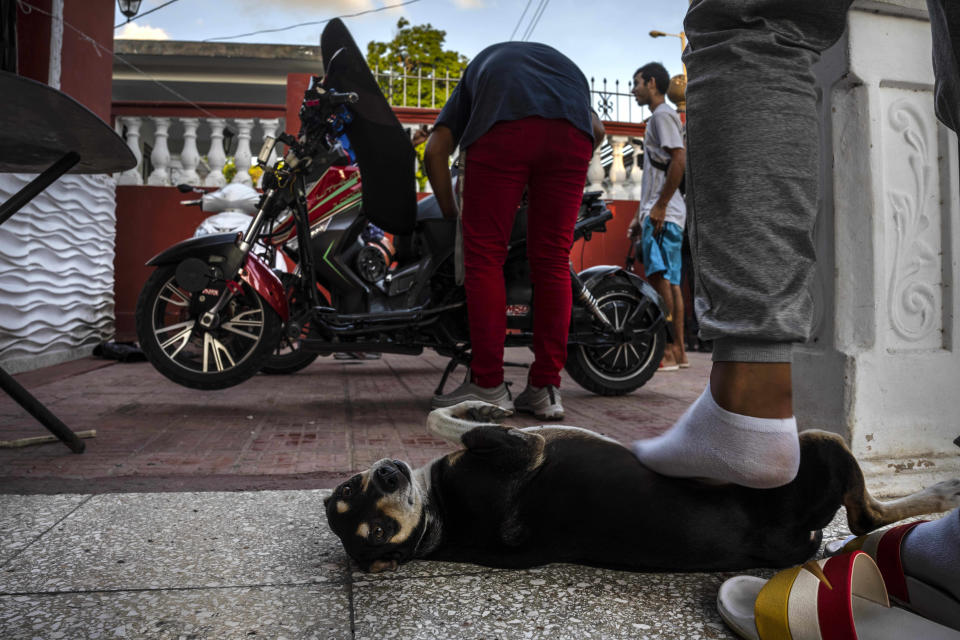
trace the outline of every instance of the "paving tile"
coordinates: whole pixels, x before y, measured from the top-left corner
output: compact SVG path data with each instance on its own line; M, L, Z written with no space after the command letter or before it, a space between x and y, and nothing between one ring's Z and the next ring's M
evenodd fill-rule
M242 493L205 493L107 494L95 496L0 569L0 593L10 594L53 591L186 588L277 584L302 584L344 581L348 561L338 540L327 527L322 502L328 491L267 491Z
M0 495L0 567L36 540L49 529L79 506L91 496L65 494L54 496L38 496Z
M723 580L733 574L724 573L656 574L622 572L559 564L525 571L490 572L397 580L354 581L355 630L357 639L401 638L408 640L443 638L540 638L580 640L593 638L674 639L736 638L721 621L715 607L716 592ZM767 576L772 572L757 571L752 574Z
M99 592L59 594L33 594L18 596L0 596L0 635L4 640L124 638L230 640L238 638L344 640L351 638L349 596L344 585L303 585L208 589Z

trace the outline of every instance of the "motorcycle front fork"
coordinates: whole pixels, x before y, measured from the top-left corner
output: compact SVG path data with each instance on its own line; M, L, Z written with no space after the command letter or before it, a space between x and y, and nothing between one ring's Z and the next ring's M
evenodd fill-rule
M243 236L237 244L237 251L232 254L224 266L224 271L223 275L227 285L214 307L202 314L198 321L203 328L208 329L213 327L220 313L232 299L236 295L240 292L241 288L236 279L257 239L273 203L276 193L276 189L269 189L264 195L258 210Z
M612 331L616 329L600 308L595 298L576 273L571 262L570 267L571 282L576 296L599 321L608 329Z

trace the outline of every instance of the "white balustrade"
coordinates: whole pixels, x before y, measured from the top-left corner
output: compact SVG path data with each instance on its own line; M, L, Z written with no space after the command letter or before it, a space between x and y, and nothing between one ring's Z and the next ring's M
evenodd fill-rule
M603 183L605 174L601 159L601 152L602 142L594 151L593 156L588 167L587 176L588 183L587 190L592 191L604 191Z
M210 170L204 180L204 186L220 187L225 185L226 181L222 171L226 160L223 144L223 133L226 123L225 119L217 118L211 118L206 121L211 127L210 139L211 137L210 147L207 154L207 163Z
M151 162L154 168L148 179L148 184L155 186L167 186L171 185L169 170L170 155L168 147L168 132L170 124L170 117L150 117L154 124L155 132L154 147L150 157Z
M252 186L252 180L248 172L251 166L252 156L250 143L252 129L254 125L254 118L234 119L237 126L238 132L237 136L238 140L237 149L234 155L234 160L236 172L231 182L243 184Z
M141 171L142 153L140 149L140 130L142 122L142 118L135 116L127 116L119 119L122 124L126 129L126 144L137 160L136 166L121 173L118 179L118 184L123 185L139 185L143 184Z
M196 186L201 183L199 175L196 170L200 160L200 156L197 147L196 141L199 122L199 118L179 118L184 127L183 140L183 148L180 155L180 160L181 168L177 184L184 183Z

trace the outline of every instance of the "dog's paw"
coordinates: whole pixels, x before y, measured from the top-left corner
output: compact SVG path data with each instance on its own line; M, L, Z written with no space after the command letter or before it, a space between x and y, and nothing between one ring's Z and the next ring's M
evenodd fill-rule
M955 508L960 507L960 479L955 478L950 480L943 481L930 486L927 490L935 499L939 500L940 507L938 511L948 511Z

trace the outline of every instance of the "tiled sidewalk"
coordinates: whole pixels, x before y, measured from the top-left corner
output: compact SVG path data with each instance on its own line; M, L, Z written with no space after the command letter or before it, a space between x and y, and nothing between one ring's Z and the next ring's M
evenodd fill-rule
M23 374L16 377L74 431L97 429L97 438L86 440L87 452L76 456L59 442L16 449L0 449L0 493L88 493L145 491L328 488L382 457L403 458L418 466L450 450L449 445L426 434L424 423L430 400L446 361L432 353L417 357L386 355L380 360L344 362L322 357L305 370L290 376L258 376L236 387L221 391L195 391L171 383L146 364L114 364L92 359ZM709 354L691 353L691 369L657 374L645 386L628 396L608 398L594 395L565 378L562 389L567 418L562 422L590 428L625 442L660 432L669 426L705 387L709 369ZM0 441L48 433L6 396L0 395ZM514 381L514 394L522 388L526 370L508 367L507 378ZM527 349L510 349L507 359L527 363L533 358ZM463 377L462 367L449 379L446 389L451 390ZM507 424L528 425L538 422L528 416L511 419Z
M4 640L104 638L198 639L401 639L405 640L516 639L699 640L736 638L721 621L715 606L716 591L730 573L634 573L558 564L518 572L463 564L413 561L394 573L374 574L357 573L324 521L322 502L327 490L149 493L39 496L0 495L0 635ZM824 535L827 540L843 535L846 525L843 509ZM771 570L743 572L768 577Z

